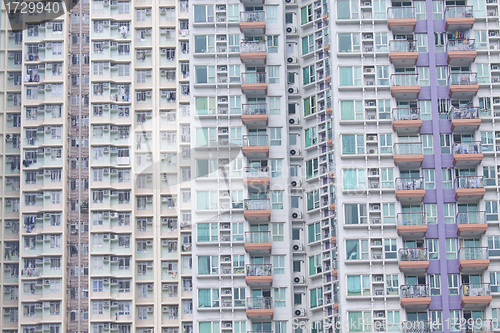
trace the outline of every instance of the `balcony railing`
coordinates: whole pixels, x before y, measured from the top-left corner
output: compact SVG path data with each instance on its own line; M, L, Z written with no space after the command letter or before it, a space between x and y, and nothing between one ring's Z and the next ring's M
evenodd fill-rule
M245 73L241 73L242 83L247 84L262 84L267 82L266 77L266 73L264 72L247 72Z
M243 115L266 115L267 113L267 104L265 103L256 103L252 104L242 104L242 107Z
M462 284L461 289L461 295L464 296L490 296L491 294L490 284L488 283L470 283L468 284Z
M245 199L244 202L244 209L247 210L270 210L271 207L269 199Z
M247 136L243 136L243 146L246 147L250 147L267 146L269 145L268 140L268 136L266 135L245 135Z
M243 53L255 53L266 52L267 50L267 45L266 41L245 41L240 43L240 52Z
M388 9L388 18L391 19L412 19L416 18L415 12L415 8L413 7L391 7L389 8Z
M431 333L432 331L431 326L431 322L429 321L403 321L401 324L402 329L401 333Z
M412 107L414 108L396 108L392 109L393 116L393 120L419 120L421 119L420 112L420 108L416 108Z
M248 297L247 300L247 309L251 310L254 309L272 309L272 297Z
M483 319L477 318L472 321L467 321L464 332L467 333L481 333L497 331L498 330L500 325L497 319L491 320L493 319Z
M478 119L479 117L479 107L452 107L449 112L449 116L448 114L449 119Z
M246 167L245 170L245 178L270 178L270 172L268 167Z
M462 18L473 17L473 6L447 6L445 10L445 18Z
M425 284L420 284L422 285L402 285L400 288L400 297L403 298L410 298L425 297L429 297L430 295L430 290L429 285Z
M456 189L468 189L483 188L483 176L460 176L455 179L455 185Z
M475 40L473 39L458 39L454 40L449 40L447 44L447 51L474 51L475 49Z
M450 85L476 85L477 83L477 73L451 73L450 72L448 81Z
M418 78L418 74L392 74L392 85L395 86L418 86L419 84Z
M391 40L389 43L389 51L392 52L417 52L416 43L415 41L411 40Z
M411 142L407 143L398 143L394 144L394 147L395 155L422 155L422 143L420 142Z
M428 259L428 255L427 248L401 248L403 249L399 249L399 256L401 261L427 261Z
M488 253L488 247L461 247L459 250L459 259L462 260L484 260L489 258Z
M486 212L484 211L466 211L464 212L458 212L456 216L456 220L458 224L484 224L486 220L485 221L485 216Z
M272 274L272 264L247 264L246 267L246 276L271 276Z
M255 22L265 22L266 18L265 17L265 12L263 11L245 11L240 13L240 22L250 23Z
M409 177L407 178L396 178L396 190L423 190L424 188L424 178L422 177Z
M40 276L40 271L37 269L30 268L26 268L22 270L21 275L24 277L36 277Z
M245 243L267 243L271 242L270 231L253 231L249 232L245 232Z
M481 142L479 141L466 141L464 142L455 142L453 148L453 153L456 154L477 154L481 153Z
M246 232L245 233L245 243L270 243L271 241L271 232L269 231L248 231Z
M426 225L425 215L424 211L419 213L401 213L397 214L397 220L399 225L408 226Z

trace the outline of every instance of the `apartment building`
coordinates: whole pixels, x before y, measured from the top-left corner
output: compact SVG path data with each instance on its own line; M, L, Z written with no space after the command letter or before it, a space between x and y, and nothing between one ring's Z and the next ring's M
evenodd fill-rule
M362 324L341 331L373 332L380 331L414 332L496 331L500 303L497 295L498 255L498 200L496 147L498 106L498 1L337 1L331 19L335 51L332 59L333 104L339 111L334 113L335 152L337 183L337 230L339 286L339 325L362 320Z
M3 8L1 15L3 135L2 157L4 190L2 194L2 315L0 319L3 332L137 332L192 333L191 229L189 77L188 1L76 1L68 12L52 21L41 23L23 21L21 16L10 16Z
M194 75L191 81L191 111L193 163L193 300L194 312L193 325L195 332L296 332L294 323L326 319L332 321L337 312L334 302L336 286L336 251L332 241L335 224L335 199L333 140L332 133L329 46L329 1L258 1L244 0L233 2L196 1L190 13L191 56L190 61ZM324 331L323 325L318 325L314 332Z

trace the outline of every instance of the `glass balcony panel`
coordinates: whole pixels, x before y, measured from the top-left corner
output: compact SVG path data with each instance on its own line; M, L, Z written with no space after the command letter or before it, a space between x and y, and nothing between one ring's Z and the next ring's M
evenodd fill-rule
M391 19L412 19L416 18L415 13L415 8L413 7L391 7L389 8L388 9L388 18Z
M395 86L418 86L419 84L418 78L418 74L394 74L390 77L392 77L392 85Z
M240 22L252 23L253 22L265 22L265 12L263 11L245 11L240 13Z
M395 155L422 155L422 143L420 142L411 142L407 143L397 143L394 145L395 151Z
M482 152L481 149L481 142L479 141L473 141L469 142L465 141L467 142L455 142L453 148L454 155L455 154L479 154Z
M412 40L393 40L389 42L389 51L392 52L417 52L416 46L416 42Z
M455 185L457 189L466 189L483 188L483 176L460 176L455 179Z
M448 81L450 85L475 85L478 83L477 78L477 73L451 73L450 72Z
M430 290L429 285L425 284L421 284L423 285L402 285L400 289L400 297L405 298L427 297L430 297Z
M421 118L420 113L420 109L418 108L394 108L393 111L393 120L420 120Z
M243 136L243 146L245 147L249 147L256 146L254 147L263 146L267 146L269 145L268 140L268 136L266 135L246 135L248 136Z
M474 51L475 49L475 40L473 39L458 39L454 40L449 40L447 44L447 48L448 52L451 51Z
M473 6L447 6L445 12L445 18L460 18L473 17Z
M270 178L270 174L269 169L268 167L249 167L245 168L245 177L248 178Z
M408 178L396 178L396 190L423 190L424 188L424 178L422 177L410 177Z
M467 211L465 212L458 212L456 216L456 220L458 224L481 224L486 223L485 220L485 211Z
M401 248L403 249L399 249L399 256L401 261L427 261L428 259L428 255L427 248Z
M398 224L401 225L408 225L412 226L417 225L426 225L425 215L426 214L422 212L420 213L399 213L398 216Z
M490 284L488 283L471 283L467 284L462 284L461 291L461 295L464 296L474 296L472 297L481 296L489 296L491 295Z
M489 258L488 253L488 248L486 247L461 247L459 250L459 259L462 260L484 260Z
M265 103L256 103L254 104L242 104L243 115L266 115L267 113L267 104Z
M478 119L479 117L479 107L452 107L450 110L448 119Z
M243 84L260 84L260 83L264 84L267 82L266 79L266 73L264 72L249 72L247 73L242 73L241 75Z
M267 243L271 242L270 237L270 231L259 231L255 232L245 232L245 242L248 243Z
M247 264L246 267L246 276L271 276L272 274L272 265L270 264Z
M248 297L247 300L247 309L251 310L256 309L272 309L272 297Z

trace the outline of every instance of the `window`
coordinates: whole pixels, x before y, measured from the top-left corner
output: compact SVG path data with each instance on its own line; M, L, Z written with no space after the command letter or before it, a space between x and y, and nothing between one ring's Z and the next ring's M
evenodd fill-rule
M450 315L449 319L450 327L450 331L461 331L462 326L460 316L460 310L450 310L449 316Z
M443 205L444 210L445 220L445 224L455 224L455 204L453 203L444 203L444 207Z
M273 256L273 274L285 274L285 256L283 255L279 255L277 256Z
M440 310L432 310L434 311L430 311L430 315L432 324L432 327L433 331L443 331L443 326L442 311ZM432 289L431 292L432 294Z
M358 33L339 33L338 36L338 48L339 46L338 52L343 53L361 52L360 51L360 34Z
M322 287L318 287L320 288L311 289L310 292L310 307L312 308L323 305L323 294Z
M268 47L267 52L270 53L278 53L279 47L279 36L275 35L271 36L267 36L267 45Z
M310 83L314 83L315 81L315 66L313 65L309 66L307 66L302 69L303 79L303 85L306 85Z
M396 222L395 204L393 203L389 203L391 204L384 204L382 205L383 209L382 211L383 213L383 223L386 224L395 224ZM370 222L374 223L374 219Z
M492 257L499 257L500 255L500 237L496 236L491 236L489 237L488 238L488 248L489 256Z
M449 238L447 239L446 240L446 253L447 259L457 259L457 245L456 238Z
M283 195L284 191L271 191L271 195L272 209L283 209Z
M281 128L271 128L269 129L270 133L270 142L271 146L281 146Z
M388 50L388 42L387 33L375 33L375 40L376 52L387 52ZM379 0L382 1L386 1L384 0Z
M194 23L199 23L214 22L214 6L212 5L194 5Z
M215 83L215 66L195 66L195 83Z
M369 275L347 275L347 296L361 296L361 295L365 296L371 294L371 284Z
M430 294L433 296L441 295L441 283L440 274L430 274L429 277L430 290Z
M377 79L377 85L381 86L388 85L389 85L389 67L387 66L378 66L376 67Z
M437 224L437 204L425 204L425 211L426 223L429 224Z
M489 151L487 152L489 152L493 151L493 144L494 146L493 137L493 132L481 132L481 147L483 152Z
M308 116L316 113L316 98L315 96L312 96L304 98L303 102L305 103L303 105L304 109L304 116Z
M313 10L312 5L306 5L308 6L301 7L301 25L308 24L306 23L312 22L313 18Z
M447 86L448 82L447 83L448 79L447 67L445 66L437 66L436 69L437 81L437 85L440 86Z
M199 289L198 292L198 305L200 308L213 307L219 307L219 289ZM207 332L204 330L200 330L200 332ZM201 325L203 323L200 323L200 327Z
M339 67L339 85L342 86L362 86L362 74L361 67Z
M401 322L400 317L400 311L387 311L387 325L388 323L387 330L390 331L399 331L399 323Z
M423 169L424 179L424 185L425 189L435 189L435 169Z
M449 134L440 134L440 138L441 154L450 154L451 152L451 135Z
M418 67L418 72L419 82L420 86L428 86L430 85L430 81L429 67Z
M277 178L282 177L282 160L280 159L272 159L270 160L271 168L271 175L273 178Z
M491 292L496 292L494 293L500 292L500 272L490 272L490 284Z
M384 255L385 259L397 259L397 240L395 239L385 239L384 242Z
M364 169L344 169L342 170L343 174L343 190L361 189L365 189L367 188L366 179L366 170Z
M321 238L321 226L320 222L318 222L308 225L308 242L311 243L317 241L319 241Z
M267 66L268 72L268 80L269 84L276 84L280 82L279 78L280 76L280 66Z
M342 135L342 154L364 154L365 152L364 136L363 134L353 135L355 134L350 134L348 135Z
M219 260L218 256L199 256L198 259L198 274L219 274Z
M426 155L432 155L433 153L433 135L431 134L427 134L425 135L421 135L423 149L423 153Z
M433 11L433 19L435 20L439 20L443 19L443 1L438 0L434 0L432 1Z
M367 222L367 208L366 204L345 204L344 207L344 223L349 225L356 224L366 224Z
M317 255L309 257L309 274L310 276L318 274L322 272L321 261L321 255Z
M382 188L394 188L394 169L392 168L382 168L381 170L382 184Z
M392 134L379 134L380 138L379 140L380 142L380 150L381 154L392 154L393 143L392 140Z
M498 202L496 201L485 201L486 217L486 221L498 221Z
M346 240L346 260L365 260L369 259L369 255L368 240L359 240L355 239L357 240Z
M353 0L348 1L344 0L340 1L337 1L337 19L341 20L342 19L359 19L359 1ZM384 13L385 11L385 4L384 6Z
M483 182L484 186L495 186L496 184L496 173L495 166L483 166Z
M278 6L276 5L267 5L265 9L266 9L266 23L278 23Z
M348 322L353 324L349 324L349 332L372 332L371 321L372 323L371 311L348 311ZM338 2L343 2L342 0Z
M386 285L386 289L387 295L398 295L399 293L399 280L398 282L399 277L398 274L387 274L386 277L385 281Z
M478 64L476 65L477 75L477 83L489 83L490 79L489 78L489 64Z
M345 100L347 101L340 101L340 107L341 115L340 113L341 120L363 120L364 118L364 113L363 102L361 101Z
M215 52L215 40L213 35L203 35L201 36L196 36L194 37L195 49L195 53L211 53Z
M428 252L429 260L438 260L439 258L439 240L437 239L427 239L428 248Z
M416 16L417 20L425 20L426 18L426 1L416 1L412 3L415 7Z
M302 55L305 55L309 53L314 51L314 34L313 36L312 34L302 38Z
M428 41L427 34L419 33L420 34L415 34L416 38L417 47L417 51L420 53L427 53L428 51ZM425 1L420 2L425 4Z

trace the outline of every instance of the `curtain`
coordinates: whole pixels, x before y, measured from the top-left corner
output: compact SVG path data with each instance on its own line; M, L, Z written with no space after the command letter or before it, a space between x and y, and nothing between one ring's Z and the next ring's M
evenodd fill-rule
M353 86L353 72L352 67L339 67L339 74L340 82L340 86Z
M301 24L303 24L307 23L308 11L308 6L306 6L301 8Z
M358 205L356 204L346 204L345 207L345 224L359 224Z
M313 256L309 258L309 275L311 276L316 274L315 260L314 256Z
M342 135L342 154L356 154L356 139L355 135Z
M302 55L306 55L305 54L309 53L309 44L308 37L303 37L302 40Z
M305 147L307 147L311 146L312 142L310 135L310 133L311 129L306 129L305 132Z
M201 177L207 177L209 174L210 173L208 163L210 162L207 160L196 160L196 164L197 170L196 175L198 178Z
M317 306L317 291L316 289L312 289L311 291L310 289L310 304L311 308L313 308Z
M304 115L307 116L311 114L310 111L311 113L311 102L310 98L305 98L304 101Z
M305 67L304 69L303 67L303 84L305 85L309 83L310 83L309 67Z
M351 40L351 34L349 33L346 34L344 33L340 34L338 34L338 40L339 52L352 52L353 50ZM358 35L358 40L359 40L359 36ZM359 45L359 41L358 42Z
M206 22L206 6L204 5L196 5L198 6L194 6L194 22Z
M206 97L195 97L196 113L196 114L200 115L204 115L208 114L208 108L209 110L208 103L208 98Z
M199 289L198 296L199 307L211 307L211 302L210 304L211 299L210 296L211 290L209 289ZM210 332L208 331L201 331L200 329L200 332ZM200 326L201 328L201 324L200 322Z
M307 209L308 211L314 209L314 192L311 192L307 193Z
M197 209L210 209L209 200L209 192L207 191L200 191L198 192L197 193Z
M195 68L196 78L195 82L198 83L208 83L208 77L207 66L196 66Z
M198 274L210 274L210 269L209 271L210 263L210 256L199 256L198 259ZM198 228L198 240L200 240L200 236L199 231L200 228Z
M208 128L197 128L196 131L196 145L199 146L207 146L208 144Z
M363 332L363 325L359 325L358 323L360 323L362 319L363 315L364 314L360 311L357 311L353 312L349 312L348 317L349 324L350 323L356 323L356 325L352 325L352 327L350 327L349 332Z
M202 223L197 225L197 237L198 241L203 242L207 242L210 240L209 235L209 224L207 223Z
M347 276L347 281L348 295L351 296L361 295L361 276L357 275L355 276Z
M346 240L346 259L349 260L358 259L360 258L359 253L359 241L357 240Z
M350 19L350 1L337 1L337 19Z
M315 241L315 233L314 224L310 224L312 225L308 225L308 242L310 243Z
M355 119L354 110L354 101L341 101L341 119L344 120L353 120Z
M195 36L195 53L206 53L207 51L207 43L206 36L204 35L200 36Z

